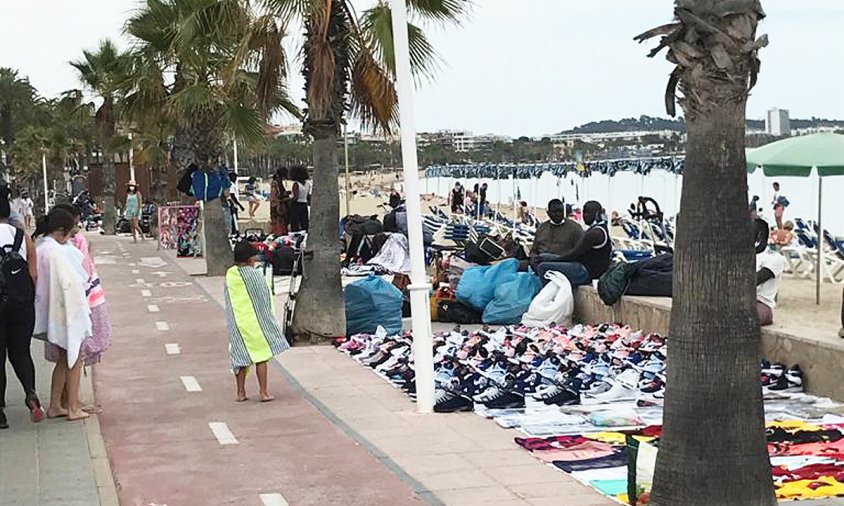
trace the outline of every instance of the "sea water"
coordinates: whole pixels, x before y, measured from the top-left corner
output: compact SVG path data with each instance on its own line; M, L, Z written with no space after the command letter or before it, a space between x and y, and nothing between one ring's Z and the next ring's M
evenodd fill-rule
M640 194L656 199L666 217L674 216L680 208L682 177L664 171L656 170L647 175L638 175L631 172L620 172L612 177L601 174L594 174L586 179L572 173L561 179L548 172L535 179L478 179L464 178L458 179L442 177L421 179L421 191L446 197L457 181L470 190L476 184L488 183L487 199L493 207L498 204L512 208L513 199L526 201L529 206L537 208L536 215L543 220L547 219L544 210L549 200L562 197L566 203L580 207L588 200L597 200L607 209L608 215L614 210L623 215ZM780 183L780 194L787 197L790 203L785 212L784 220L799 218L806 220L817 220L818 210L818 178L814 174L808 177L766 177L760 170L748 175L749 194L748 203L752 195L759 195L758 207L762 209L761 216L774 225L774 215L771 203L773 194L772 184L775 180ZM844 177L824 177L823 200L823 227L837 236L844 235ZM711 209L713 224L718 225L718 209Z

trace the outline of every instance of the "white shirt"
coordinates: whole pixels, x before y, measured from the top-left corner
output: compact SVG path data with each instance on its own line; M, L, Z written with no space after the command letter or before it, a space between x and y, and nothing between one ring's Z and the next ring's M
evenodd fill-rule
M303 203L307 203L309 194L311 193L311 184L310 180L307 180L303 183L294 183L298 185L298 197L295 202Z
M766 281L757 287L757 301L762 303L773 309L776 307L776 299L778 292L782 275L787 265L785 258L777 252L767 250L764 252L756 255L756 270L757 272L763 268L767 268L774 274L774 278Z
M10 247L14 244L15 234L18 229L6 223L2 223L0 226L0 248L5 249L6 245ZM19 251L23 258L27 259L26 250L26 242L23 240Z

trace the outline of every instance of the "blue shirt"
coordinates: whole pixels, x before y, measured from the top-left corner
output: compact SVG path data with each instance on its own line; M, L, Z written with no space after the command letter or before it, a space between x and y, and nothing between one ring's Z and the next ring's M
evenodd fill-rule
M220 197L225 189L229 188L231 184L229 179L227 170L223 169L216 172L207 172L203 170L197 170L192 175L192 187L194 196L199 200L207 201L211 201Z

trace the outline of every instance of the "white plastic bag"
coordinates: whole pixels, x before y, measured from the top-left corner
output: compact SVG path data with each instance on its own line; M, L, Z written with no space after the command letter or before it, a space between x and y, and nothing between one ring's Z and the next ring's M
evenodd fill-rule
M569 280L561 273L554 271L548 271L544 276L549 282L532 301L527 312L523 315L522 324L535 327L547 326L553 323L568 327L572 326L572 318L574 307L572 288Z

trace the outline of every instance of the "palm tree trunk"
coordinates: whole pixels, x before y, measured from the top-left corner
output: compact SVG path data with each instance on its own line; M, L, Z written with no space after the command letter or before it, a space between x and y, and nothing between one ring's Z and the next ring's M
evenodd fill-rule
M343 291L341 281L339 256L341 249L338 237L338 225L340 209L339 199L337 153L337 132L333 126L322 125L313 127L314 145L314 179L309 233L307 240L307 250L314 255L305 260L303 278L295 308L293 331L299 340L311 344L319 344L336 337L345 335L345 311Z
M754 248L746 201L747 183L745 160L745 117L746 97L736 101L726 100L714 106L709 102L703 110L687 118L688 141L675 253L673 299L670 328L670 359L667 363L667 387L664 416L664 434L660 444L651 504L658 505L772 506L775 502L765 437L763 405L759 377L761 339L755 312ZM713 212L717 210L719 226L712 226Z

